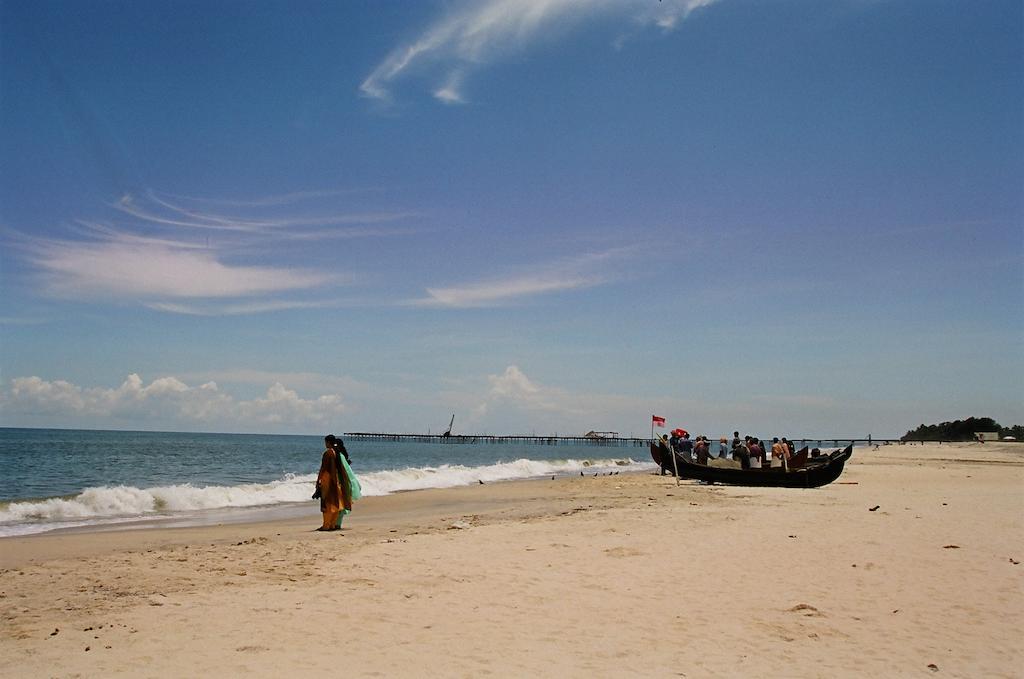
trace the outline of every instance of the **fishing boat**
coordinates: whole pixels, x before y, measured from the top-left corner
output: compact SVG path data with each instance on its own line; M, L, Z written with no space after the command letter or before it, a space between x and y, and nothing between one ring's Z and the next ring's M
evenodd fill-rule
M667 473L678 473L679 478L731 485L749 486L810 488L824 486L834 481L841 475L846 461L852 456L853 444L827 455L808 457L806 447L794 455L787 468L773 467L742 469L713 466L693 462L678 454L674 454L675 464L667 442L663 438L650 444L652 458Z

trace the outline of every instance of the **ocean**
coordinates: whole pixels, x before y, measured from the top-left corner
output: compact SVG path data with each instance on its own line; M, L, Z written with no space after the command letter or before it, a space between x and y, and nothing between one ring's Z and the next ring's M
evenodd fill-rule
M305 436L0 428L0 538L74 528L132 528L158 521L174 525L198 525L219 521L245 521L308 510L316 504L310 499L323 450L322 436ZM548 445L529 443L476 443L349 440L345 442L365 497L402 491L569 474L655 469L645 446L599 446L583 442Z

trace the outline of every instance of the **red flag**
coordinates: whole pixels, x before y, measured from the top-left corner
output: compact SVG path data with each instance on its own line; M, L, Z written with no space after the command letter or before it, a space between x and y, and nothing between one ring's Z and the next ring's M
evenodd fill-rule
M652 415L652 422L653 426L662 427L666 427L666 422L665 418L660 416Z

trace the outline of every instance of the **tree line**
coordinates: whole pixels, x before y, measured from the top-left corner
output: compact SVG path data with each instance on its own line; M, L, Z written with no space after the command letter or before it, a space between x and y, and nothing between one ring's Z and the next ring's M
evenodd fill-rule
M970 417L966 419L928 425L922 424L917 428L906 433L900 440L905 441L974 441L976 433L985 432L998 432L1000 438L1011 436L1019 440L1024 440L1024 425L1014 425L1010 427L1003 427L993 419L988 417Z

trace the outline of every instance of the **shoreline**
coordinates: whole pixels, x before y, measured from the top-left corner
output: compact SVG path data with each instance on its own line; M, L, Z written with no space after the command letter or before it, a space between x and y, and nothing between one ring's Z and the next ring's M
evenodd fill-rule
M154 512L135 516L97 516L76 521L72 519L10 524L9 528L26 527L28 531L0 534L0 545L11 539L57 534L132 531L204 526L222 524L258 524L307 514L310 507L315 507L315 513L319 514L318 504L307 497L297 501L284 501L271 504L243 506L226 506L185 510L169 513ZM479 484L490 485L556 478L575 477L582 470L574 469L570 471L549 472L534 476L489 480L484 482L480 479L459 484L420 488L398 488L383 494L363 497L384 497L414 492L462 488ZM653 462L634 461L627 465L582 467L598 470L595 474L606 475L612 468L614 474L640 474L648 472L654 468ZM36 504L55 499L75 500L81 493L54 498L33 498L9 501L9 504ZM308 485L312 493L313 483L312 479Z
M37 522L25 522L7 525L2 528L24 531L0 534L0 544L10 539L40 535L91 532L137 531L151 528L160 529L203 526L221 524L251 524L275 521L279 518L303 515L310 501L303 499L263 505L229 506L189 509L168 513L157 511L137 515L99 516L77 519L72 518ZM24 504L39 505L55 500L76 501L86 489L75 493L56 496L18 498L0 502L0 506ZM625 467L620 465L613 468L620 473L644 473L653 468L652 463L642 458ZM878 450L866 446L855 449L855 454L902 450L904 446L892 447L882 444ZM489 480L488 484L550 478L551 473L546 473L531 477ZM429 488L398 488L387 493L388 495L416 491L429 490ZM555 477L575 476L579 470L553 472ZM945 442L945 446L970 445L974 443L954 443ZM202 488L229 488L233 487L213 484ZM922 444L910 441L904 447L914 447ZM272 479L262 484L277 483L282 479ZM142 487L132 489L145 492L151 488ZM462 486L452 485L438 488L454 488ZM262 485L261 482L253 482L245 485ZM608 468L602 467L601 473L607 472ZM944 445L940 442L926 445ZM1013 445L1003 443L993 445ZM1020 450L1024 452L1024 444Z
M290 539L300 538L306 532L314 532L322 520L318 502L311 500L304 504L286 507L272 506L253 512L264 516L250 520L206 521L171 526L177 519L173 517L134 520L133 526L101 524L64 528L33 534L4 536L0 540L0 571L58 556L70 558L107 549L114 551L157 546L179 546L198 539L229 540L241 534L275 532ZM527 495L530 501L557 501L567 496L564 482L612 480L632 476L656 475L648 471L636 470L612 477L562 476L498 481L462 486L395 491L387 495L364 497L356 503L355 513L345 518L342 534L354 533L356 529L374 534L396 521L405 527L421 524L425 530L431 522L443 519L447 514L468 513L478 517L484 513L513 510Z
M153 479L151 475L142 483L96 481L67 495L20 497L0 502L0 539L69 530L133 530L150 525L201 525L213 522L257 522L279 515L293 515L309 503L316 474L279 473L263 480L239 480L233 483L199 482L188 479ZM415 490L579 474L582 469L589 474L653 469L653 462L619 457L610 458L554 459L527 457L528 451L518 449L512 457L475 460L476 464L452 464L434 459L419 466L398 463L397 467L376 469L380 461L358 471L365 496L379 496Z
M362 499L340 533L318 533L319 513L311 501L309 515L261 523L37 535L0 540L0 674L7 676L176 676L200 674L275 676L303 671L343 671L351 676L631 676L775 674L782 676L926 676L935 664L943 676L1016 676L1024 662L1016 632L1024 618L1024 447L945 445L856 452L839 482L815 490L703 486L649 473L525 480L411 492Z

